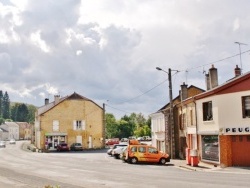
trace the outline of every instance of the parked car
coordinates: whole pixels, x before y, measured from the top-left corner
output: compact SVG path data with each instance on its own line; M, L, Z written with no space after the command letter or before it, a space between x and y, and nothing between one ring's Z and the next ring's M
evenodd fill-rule
M59 143L61 144L57 145L57 151L69 151L69 147L68 147L67 143Z
M70 150L73 151L82 151L83 149L82 144L80 143L73 143L72 145L71 143Z
M120 157L121 152L122 153L124 148L128 146L124 146L122 147L118 147L112 150L112 156L117 159L121 158Z
M9 144L16 144L16 140L14 139L10 139Z
M150 136L143 136L143 140L147 141L151 141L152 140Z
M114 144L116 145L112 145L114 146L110 148L107 152L107 154L112 156L112 151L117 148L119 147L123 147L128 145L126 144Z
M158 151L157 148L151 146L145 145L135 145L131 144L133 145L129 145L126 153L126 157L125 160L130 163L135 164L139 162L155 163L164 164L167 162L170 162L170 156L166 153L161 152L163 151Z
M119 143L119 138L111 138L113 139L108 139L105 144L108 145L120 144Z
M5 141L0 141L0 148L5 148L6 146L6 145Z
M142 137L138 137L137 140L140 141L144 141L144 138Z
M126 162L126 154L128 146L127 147L123 147L119 158L125 162Z
M123 138L119 141L122 142L128 142L128 138Z

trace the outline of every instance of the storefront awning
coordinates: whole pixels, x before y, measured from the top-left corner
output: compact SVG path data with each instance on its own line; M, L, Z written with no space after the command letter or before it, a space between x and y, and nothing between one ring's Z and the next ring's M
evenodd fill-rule
M45 136L67 136L67 133L57 132L59 133L45 133Z

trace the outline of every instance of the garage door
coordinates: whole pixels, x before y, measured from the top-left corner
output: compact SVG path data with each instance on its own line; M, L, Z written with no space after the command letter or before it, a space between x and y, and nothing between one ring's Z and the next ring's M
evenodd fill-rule
M250 166L250 135L244 135L240 136L232 136L232 160L233 166Z

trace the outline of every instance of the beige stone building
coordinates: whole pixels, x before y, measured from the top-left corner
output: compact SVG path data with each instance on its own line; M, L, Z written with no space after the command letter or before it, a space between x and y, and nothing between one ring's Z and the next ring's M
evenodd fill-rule
M32 135L32 125L26 122L14 122L19 125L19 139L22 140L30 140Z
M104 147L105 134L104 131L104 109L91 100L80 95L76 93L74 93L68 96L60 98L60 96L56 95L53 102L49 103L49 99L45 99L45 105L37 109L35 117L35 144L38 149L45 149L45 145L48 145L48 149L52 150L56 149L58 144L62 142L68 143L69 147L72 143L77 142L82 144L84 149L95 148L99 148Z

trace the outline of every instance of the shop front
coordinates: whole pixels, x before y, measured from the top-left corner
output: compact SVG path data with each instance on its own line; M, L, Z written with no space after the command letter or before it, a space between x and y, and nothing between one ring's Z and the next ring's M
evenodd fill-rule
M219 142L218 135L201 135L202 153L202 160L204 160L214 162L219 162L219 152L220 154L219 146Z
M50 150L55 150L57 149L57 145L60 143L67 143L67 133L46 133L45 136L45 149Z

